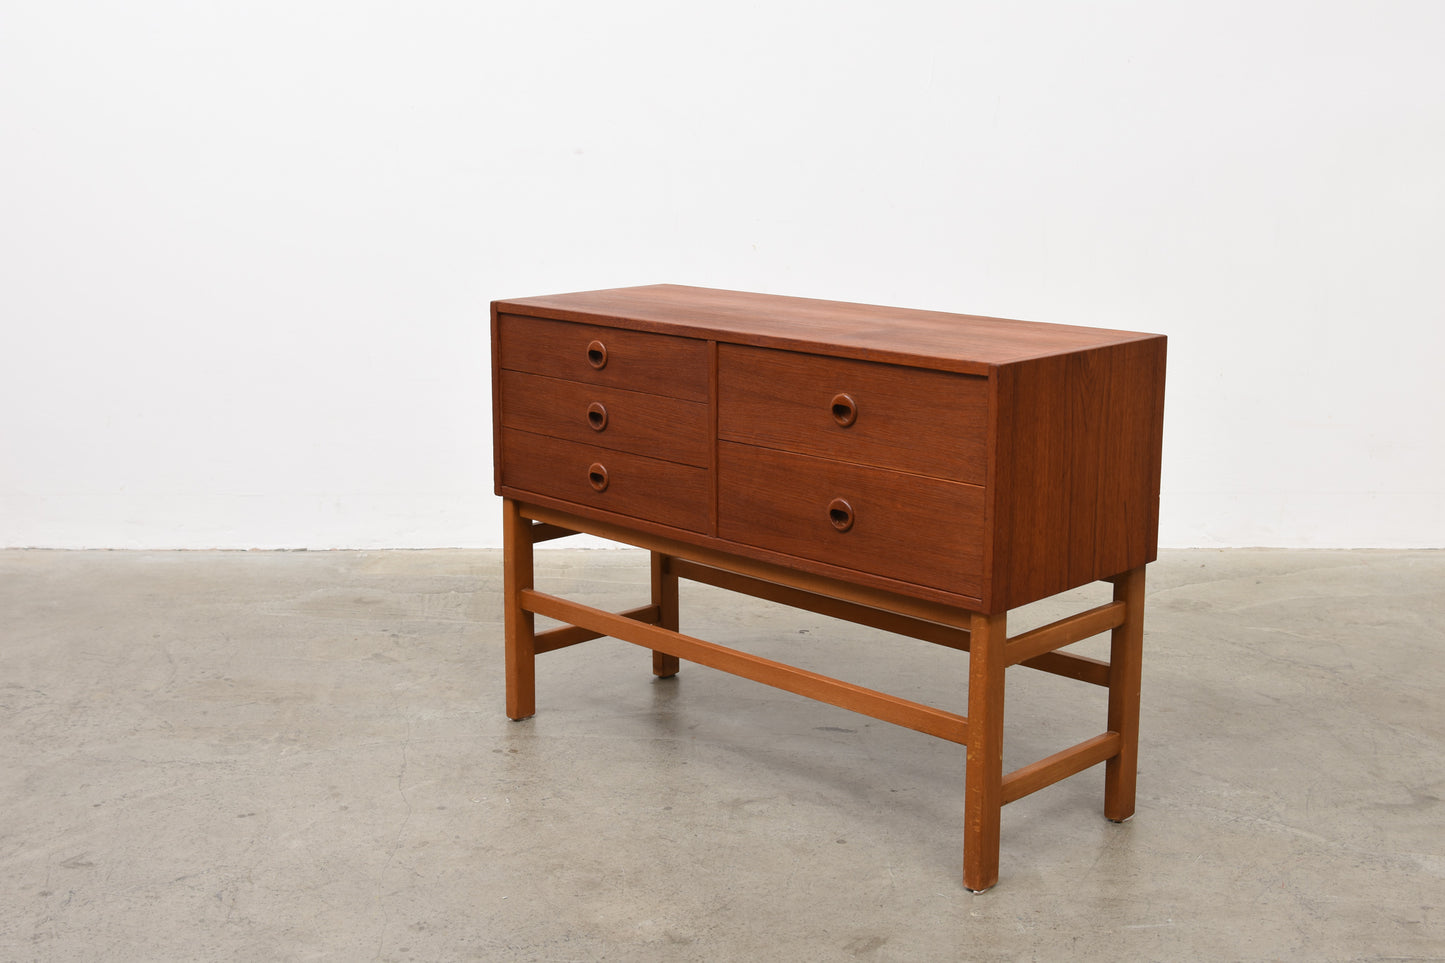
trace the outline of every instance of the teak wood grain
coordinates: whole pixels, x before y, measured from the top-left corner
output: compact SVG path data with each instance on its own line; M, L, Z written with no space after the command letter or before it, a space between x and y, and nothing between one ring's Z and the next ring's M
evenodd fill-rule
M945 588L966 595L978 594L982 561L979 549L983 522L983 489L971 485L727 442L718 444L719 535L734 542L754 544L803 559L817 560L921 585ZM833 513L845 511L852 521L846 531L839 531Z
M706 342L690 338L650 336L619 329L577 324L563 324L539 318L501 315L498 320L498 359L501 367L590 384L615 386L644 392L702 402L708 401L707 372L709 361Z
M821 456L851 464L868 465L982 485L985 481L988 413L988 382L982 377L736 345L720 345L718 360L718 437L723 440Z
M710 339L726 343L758 344L806 351L822 349L828 354L987 375L989 367L1160 336L1101 328L1021 321L952 313L664 284L508 300L494 303L499 311Z
M985 607L993 611L1016 607L1156 560L1164 379L1164 338L1002 367L995 374L994 433L990 489L993 519Z
M654 675L669 679L687 659L967 745L963 882L969 889L984 890L998 881L1000 806L1099 763L1105 763L1105 815L1117 821L1133 815L1136 791L1145 565L1156 556L1166 341L1160 335L664 285L494 302L492 312L495 485L505 500L507 713L518 720L535 712L535 657L608 634L651 649ZM685 579L880 628L968 653L967 716L937 709L704 641L679 631L679 581ZM1015 663L1108 688L1107 731L1007 775L1002 770L1005 673ZM585 532L646 548L651 554L650 601L621 613L609 613L533 590L532 545L574 532ZM1114 600L1008 639L1008 610L1102 578L1114 581ZM1108 663L1062 651L1072 643L1107 630L1112 636ZM534 613L563 620L563 626L536 634Z
M509 486L559 498L585 507L636 516L683 529L695 526L707 531L712 527L707 471L679 463L578 444L553 437L506 429L503 433L503 483ZM598 486L593 476L603 479L603 488Z
M985 612L999 612L1148 563L1156 557L1166 339L1158 335L659 285L496 303L494 372L520 370L582 385L600 385L702 402L717 422L714 437L770 450L828 458L846 466L883 467L983 486L983 526L966 552L982 566L951 582L915 581L920 593ZM777 513L729 518L723 507L754 506L755 500L730 498L708 474L709 523L678 525L680 536L771 562L791 550L735 537L712 543L711 514L731 534ZM676 439L644 453L662 460L696 463L695 435L680 423ZM843 428L829 414L834 394L854 396L858 419ZM831 559L804 552L797 563L831 577L839 568ZM608 345L608 362L599 372L588 365L587 346L595 340ZM503 483L499 466L497 493L523 498L533 489ZM574 503L611 510L586 494ZM541 493L566 499L553 484Z
M604 386L583 384L503 369L501 376L502 422L504 427L562 438L569 441L670 460L702 468L710 467L712 460L711 411L706 404Z

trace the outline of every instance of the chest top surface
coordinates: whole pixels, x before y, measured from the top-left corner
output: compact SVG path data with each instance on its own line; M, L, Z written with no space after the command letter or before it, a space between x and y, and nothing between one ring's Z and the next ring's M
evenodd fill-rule
M661 331L718 341L786 348L984 375L990 367L1129 343L1160 336L1136 332L794 297L664 284L496 301L496 311L649 331Z

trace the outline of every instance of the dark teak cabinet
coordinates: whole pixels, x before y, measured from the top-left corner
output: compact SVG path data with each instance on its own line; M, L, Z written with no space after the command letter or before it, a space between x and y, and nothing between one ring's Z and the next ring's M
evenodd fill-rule
M684 658L966 744L964 883L985 890L997 880L999 806L1097 763L1106 766L1105 815L1119 821L1133 813L1144 566L1156 556L1166 338L1158 335L664 285L494 302L492 323L496 490L505 500L508 715L518 720L534 713L533 657L605 634L652 648L655 674L670 677ZM969 651L967 714L936 709L709 643L677 632L677 579L697 580ZM1101 735L1006 775L1001 764L1004 670L1020 663L1109 688L1108 720ZM531 575L533 544L573 532L587 532L651 550L653 588L648 604L624 613L607 613L534 590ZM1012 638L1006 632L1007 610L1097 580L1113 581L1113 601ZM1059 650L1105 630L1113 634L1108 663ZM535 612L568 624L536 634Z

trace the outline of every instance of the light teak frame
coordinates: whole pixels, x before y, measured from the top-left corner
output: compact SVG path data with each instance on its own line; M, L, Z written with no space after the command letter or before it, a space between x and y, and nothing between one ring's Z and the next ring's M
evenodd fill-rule
M975 892L991 888L998 880L1001 806L1100 763L1105 763L1105 817L1116 822L1131 817L1135 809L1144 594L1143 565L1112 577L1114 600L1008 639L1005 613L986 614L889 593L748 559L504 498L506 697L508 718L522 720L535 714L535 656L606 635L652 649L654 675L672 677L684 659L967 746L963 884ZM678 583L683 578L969 652L967 716L955 714L679 633ZM1005 775L1002 766L1005 669L1019 664L1108 688L1107 731ZM533 545L542 541L584 532L650 550L652 595L649 604L620 613L607 612L535 590L533 575ZM1105 662L1057 650L1108 630L1111 634L1110 660ZM562 621L562 626L537 634L535 614Z

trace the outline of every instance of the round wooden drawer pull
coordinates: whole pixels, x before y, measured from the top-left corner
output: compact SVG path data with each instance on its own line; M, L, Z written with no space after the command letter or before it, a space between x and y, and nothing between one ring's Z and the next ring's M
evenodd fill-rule
M595 369L600 370L604 368L607 362L607 348L601 341L593 340L588 344L586 355L588 364Z
M588 406L586 415L589 426L595 431L600 432L606 428L608 423L608 413L604 405L599 402L593 402Z
M854 511L849 502L841 498L836 498L829 503L828 510L829 520L833 527L840 532L847 532L854 524Z
M594 490L600 493L606 490L609 482L607 469L601 463L594 463L589 466L587 478L589 483Z
M849 427L856 422L858 415L858 409L855 400L849 395L845 393L839 393L833 397L830 408L833 419L841 427Z

